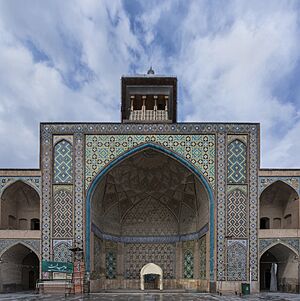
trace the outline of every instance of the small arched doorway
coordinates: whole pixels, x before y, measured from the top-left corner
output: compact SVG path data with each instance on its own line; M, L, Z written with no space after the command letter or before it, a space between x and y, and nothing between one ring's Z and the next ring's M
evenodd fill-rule
M148 263L148 264L144 266L141 270L140 276L141 282L141 290L150 289L157 289L162 290L163 288L163 272L161 268L157 265L153 263Z
M1 291L4 292L10 292L26 290L35 290L36 283L39 278L39 259L37 255L31 249L24 245L20 243L18 243L7 250L2 254L1 259L0 275Z
M260 291L271 291L292 292L296 292L298 284L298 255L290 248L284 245L285 244L278 243L267 250L263 253L260 259Z

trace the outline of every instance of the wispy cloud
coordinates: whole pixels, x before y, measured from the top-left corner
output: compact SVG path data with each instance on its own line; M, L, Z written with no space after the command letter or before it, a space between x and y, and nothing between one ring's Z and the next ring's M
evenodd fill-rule
M262 134L262 165L272 167L300 167L300 155L295 151L300 145L298 137L300 130L299 109L300 97L298 85L299 71L299 9L297 1L133 1L20 1L9 0L0 2L0 90L0 133L2 141L0 148L0 167L22 167L38 165L38 126L40 121L119 121L120 85L120 75L128 73L143 73L152 64L157 73L176 74L179 80L179 120L184 121L250 121L261 122Z

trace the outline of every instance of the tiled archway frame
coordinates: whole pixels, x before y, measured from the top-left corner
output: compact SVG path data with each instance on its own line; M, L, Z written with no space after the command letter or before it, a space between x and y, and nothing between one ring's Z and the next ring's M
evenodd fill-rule
M292 187L298 194L299 196L300 194L300 177L295 176L295 177L289 176L291 177L287 177L269 176L260 176L259 179L259 192L260 194L268 187L272 184L278 181L281 181Z
M40 258L40 240L16 239L1 239L0 242L0 257L9 249L14 246L18 244L21 244L35 252L38 257Z
M212 188L207 180L197 168L188 161L174 152L167 149L159 145L148 143L146 143L129 150L114 160L104 168L99 171L99 172L93 180L87 192L86 205L86 244L85 248L86 252L86 268L89 272L90 268L90 244L91 222L90 216L91 216L90 208L92 196L95 189L97 185L104 175L121 161L132 155L141 151L149 148L157 150L173 158L181 163L198 177L198 178L204 185L208 193L209 198L210 210L209 217L210 223L210 227L209 231L210 235L210 258L214 257L214 196ZM214 266L214 261L210 259L210 272L213 276Z
M261 256L269 249L278 244L281 244L286 246L293 250L295 253L299 254L300 252L300 239L298 238L280 238L272 239L260 239L259 242L259 252L260 256Z
M250 140L250 193L249 200L251 208L250 213L251 217L250 222L250 249L252 276L252 280L257 280L258 256L257 222L258 178L257 172L259 161L258 145L259 133L259 124L239 123L190 123L168 124L138 124L102 123L41 123L41 157L43 206L42 211L42 251L43 260L51 259L50 226L51 191L52 183L52 155L53 135L74 135L76 139L75 144L75 162L74 166L75 186L75 232L83 245L83 223L79 222L83 220L84 196L84 160L83 154L84 148L84 135L90 134L94 135L113 134L217 134L217 176L216 180L217 212L218 219L217 224L217 232L218 234L216 246L218 279L222 281L222 272L225 266L225 222L226 210L225 206L226 188L225 184L226 170L226 134L249 134ZM210 278L214 277L215 272L213 272ZM212 257L210 261L215 261Z
M40 197L41 189L41 177L37 176L0 176L0 196L1 196L4 190L15 182L20 181L28 185L34 189L36 190Z

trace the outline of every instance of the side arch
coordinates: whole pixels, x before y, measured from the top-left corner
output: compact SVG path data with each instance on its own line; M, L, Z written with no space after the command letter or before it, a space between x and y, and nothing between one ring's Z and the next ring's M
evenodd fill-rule
M278 291L285 292L297 292L299 274L298 267L298 252L292 247L280 241L279 242L275 242L266 248L263 253L260 257L259 263L260 275L260 290L270 291L274 292Z
M91 214L90 210L91 206L91 201L92 197L97 185L104 175L108 172L119 163L125 159L137 153L146 149L152 149L160 152L178 161L195 175L201 182L204 186L208 194L209 198L209 220L210 250L210 277L213 282L214 278L214 237L215 233L214 224L214 195L213 190L208 181L202 173L191 163L179 155L159 145L151 143L147 143L136 147L126 152L111 162L96 175L93 180L89 186L87 191L86 202L86 243L85 247L86 261L86 267L87 271L90 271L90 243L91 221Z
M17 183L18 182L20 182L24 184L29 186L30 187L35 190L41 200L41 191L29 181L25 180L27 179L19 178L21 179L15 179L11 182L7 183L4 187L3 186L0 192L0 199L1 199L4 192L13 185Z
M30 222L31 219L41 219L41 197L40 192L33 184L28 181L21 179L14 179L14 181L8 183L2 191L0 199L1 214L0 225L1 229L28 230L32 230Z
M271 244L266 248L263 250L259 256L259 259L268 251L272 248L277 245L281 245L287 248L292 251L295 255L295 256L299 256L299 255L298 251L289 245L282 241L278 241L280 242L275 242Z
M279 179L265 187L261 193L259 199L259 218L269 218L269 229L299 229L299 222L300 218L299 209L300 206L299 201L299 194L297 190L288 183Z
M31 250L39 259L40 260L41 260L41 256L40 253L31 246L25 242L21 241L17 241L7 246L2 250L0 252L0 259L3 255L3 254L13 247L20 244L21 245L22 245Z
M283 179L279 179L275 178L273 182L269 182L260 192L259 194L259 198L261 198L262 194L272 185L276 183L281 183L286 185L291 189L298 195L298 199L300 196L297 190L289 183Z
M30 290L34 290L36 286L36 281L39 279L40 271L39 269L41 260L39 254L37 254L36 250L26 243L22 242L16 242L7 247L6 249L2 250L1 255L2 263L1 267L5 273L0 274L1 282L1 292L8 292Z

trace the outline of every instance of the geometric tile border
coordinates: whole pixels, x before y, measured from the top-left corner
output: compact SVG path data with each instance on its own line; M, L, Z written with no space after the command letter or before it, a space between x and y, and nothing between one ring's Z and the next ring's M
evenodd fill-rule
M218 204L217 209L217 267L217 280L225 280L225 252L226 248L225 243L225 222L226 211L225 207L226 201L226 148L226 135L220 132L217 136L217 168L218 172L217 177L217 200ZM213 275L210 275L210 279L213 279ZM210 253L210 258L212 255Z
M258 220L258 189L257 185L258 181L258 170L259 166L258 155L259 147L258 134L258 130L254 131L251 131L249 137L250 142L249 147L249 159L250 163L249 170L249 258L251 273L251 279L257 282L258 278L258 232L257 228Z
M83 249L84 241L84 181L84 135L81 133L74 133L74 173L75 179L74 186L75 184L74 191L74 207L75 205L74 212L74 246ZM76 255L80 260L80 255L78 251Z

